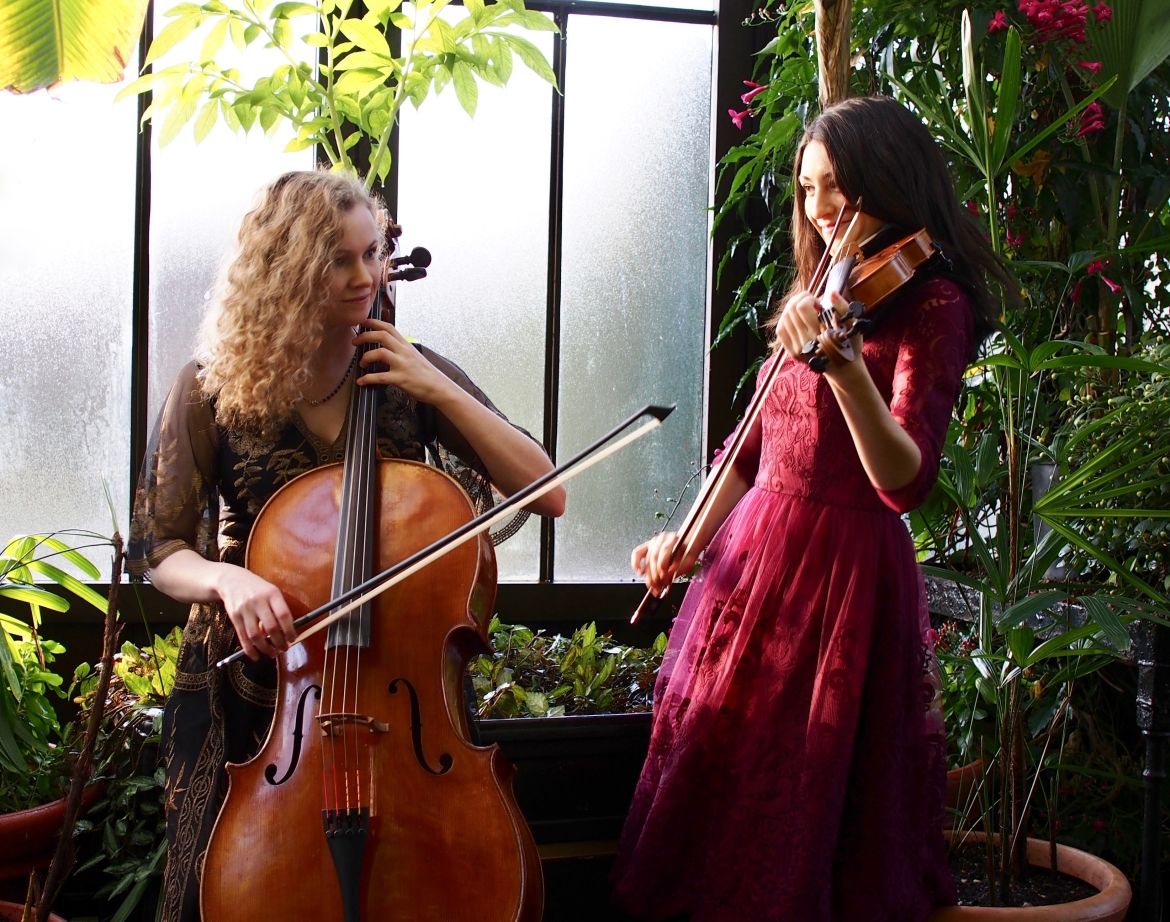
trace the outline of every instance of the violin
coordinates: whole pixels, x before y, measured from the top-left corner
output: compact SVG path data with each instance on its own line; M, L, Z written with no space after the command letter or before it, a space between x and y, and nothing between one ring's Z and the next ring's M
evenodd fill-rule
M940 252L925 229L920 229L899 239L869 256L864 255L864 241L857 253L849 253L841 257L828 273L822 304L821 318L825 328L817 339L806 344L801 356L815 371L822 372L831 364L853 360L857 357L852 338L863 334L873 327L875 313L892 295L913 279L916 273ZM839 314L831 306L831 293L846 294L852 299L845 313Z

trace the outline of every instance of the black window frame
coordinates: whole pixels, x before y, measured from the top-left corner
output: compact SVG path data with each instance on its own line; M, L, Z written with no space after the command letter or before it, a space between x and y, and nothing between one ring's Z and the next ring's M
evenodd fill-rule
M695 10L579 0L529 0L528 8L552 14L559 30L554 39L552 67L564 92L569 36L575 16L596 16L687 23L705 23L714 27L712 185L721 179L715 164L743 136L726 115L728 106L738 106L744 79L751 77L754 56L768 36L744 24L753 9L747 0L717 0L716 10ZM496 607L504 620L562 632L592 620L626 642L646 643L668 626L674 604L664 605L635 628L627 620L642 597L642 588L631 581L557 582L550 577L555 552L551 520L542 522L539 578L534 582L500 583ZM151 176L151 125L140 121L150 97L140 95L136 153L131 376L131 497L153 420L148 418ZM553 97L549 138L550 174L548 292L546 302L546 333L543 442L550 451L556 446L560 347L561 207L564 149L564 96L550 88ZM708 458L735 424L744 399L732 400L744 371L760 355L761 345L743 326L709 355L703 443L704 456ZM709 243L706 334L707 349L734 295L735 279L743 277L744 267L732 261L718 285L712 271L733 232L733 221L724 221ZM123 597L131 610L141 607L166 623L182 623L187 609L146 585ZM397 206L397 168L379 190L393 212ZM142 60L153 38L153 2L139 43ZM669 600L675 603L682 592L677 586Z

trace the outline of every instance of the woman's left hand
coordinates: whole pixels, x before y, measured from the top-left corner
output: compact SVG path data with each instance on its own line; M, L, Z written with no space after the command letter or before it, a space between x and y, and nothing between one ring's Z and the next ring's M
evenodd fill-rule
M434 404L440 402L441 396L457 385L432 364L390 323L376 319L366 319L361 323L366 328L354 338L355 346L371 342L375 346L361 356L357 383L363 385L395 385L420 402ZM365 367L375 363L381 364L384 370L364 372Z
M817 340L825 329L821 319L821 308L819 302L808 292L793 296L786 305L776 325L777 339L789 355L802 359L806 345ZM851 362L846 361L830 362L825 370L826 377L844 383L864 371L864 362L860 359L861 338L859 334L851 339L857 358ZM840 316L848 310L848 302L840 295L835 292L831 295L833 308Z

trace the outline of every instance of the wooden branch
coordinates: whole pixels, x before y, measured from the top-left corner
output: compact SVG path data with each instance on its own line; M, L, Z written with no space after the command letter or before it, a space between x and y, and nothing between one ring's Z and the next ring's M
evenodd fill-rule
M822 109L849 96L851 12L851 0L815 0L815 29L817 46L819 81L819 102Z

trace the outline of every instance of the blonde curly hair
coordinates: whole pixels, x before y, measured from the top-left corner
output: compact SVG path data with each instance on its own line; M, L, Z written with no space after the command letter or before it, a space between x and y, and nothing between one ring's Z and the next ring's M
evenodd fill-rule
M289 418L308 381L310 359L321 344L324 312L328 296L328 274L347 214L356 206L369 209L380 231L380 257L393 224L381 199L366 190L357 175L322 171L286 172L262 191L258 205L244 217L239 230L235 255L220 273L213 305L203 324L197 355L201 366L199 376L203 391L217 400L217 419L230 429L267 430Z

